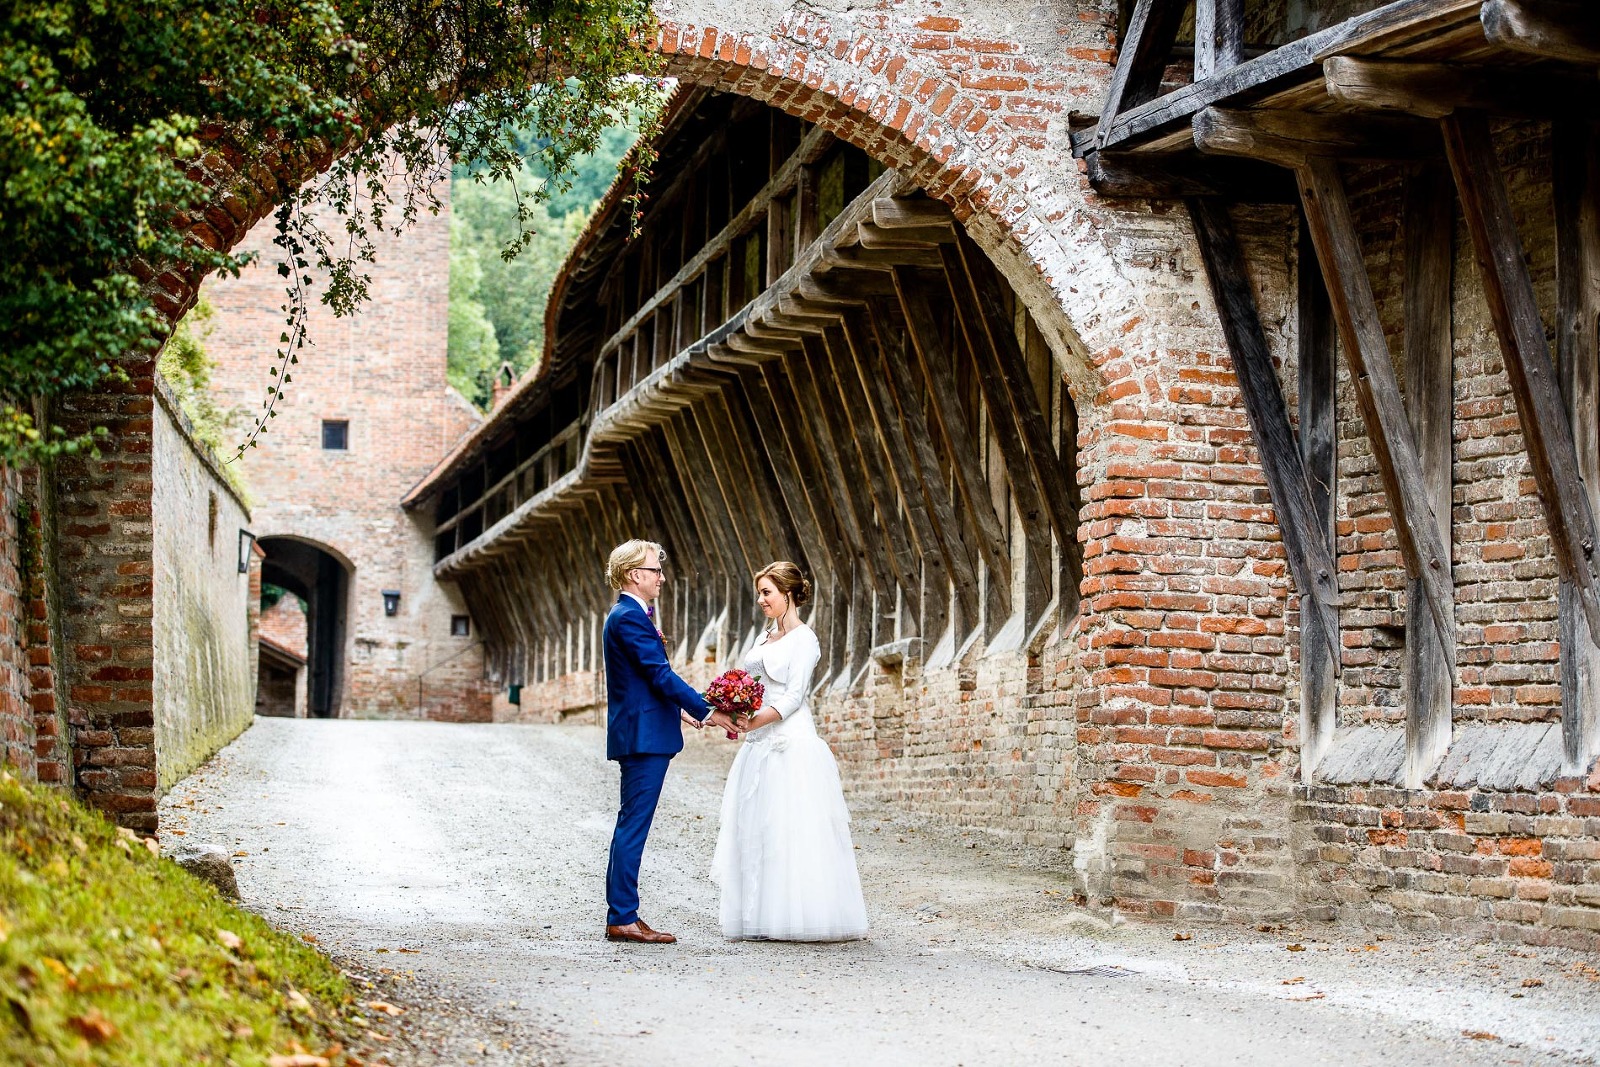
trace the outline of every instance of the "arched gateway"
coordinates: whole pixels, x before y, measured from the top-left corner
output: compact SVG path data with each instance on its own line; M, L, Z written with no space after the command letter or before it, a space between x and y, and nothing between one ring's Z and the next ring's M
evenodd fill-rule
M1283 4L1198 0L1199 40L1179 1L1011 8L974 4L884 7L675 4L659 38L671 72L697 87L680 98L642 242L619 243L615 210L589 232L555 297L547 364L407 500L437 522L437 568L458 578L491 641L495 669L543 708L592 703L594 577L609 542L651 530L675 550L666 632L678 658L728 658L749 630L740 583L754 561L798 554L822 580L829 726L855 779L943 817L1070 849L1078 893L1136 911L1199 918L1345 914L1593 946L1597 719L1585 619L1596 609L1584 485L1600 482L1594 402L1597 237L1593 131L1548 108L1593 82L1593 40L1522 0L1336 0ZM109 574L100 546L149 553L149 534L96 522L148 506L146 409L121 396L92 398L80 410L114 430L92 488L84 463L63 470L62 579L90 595L71 605L61 667L69 683L97 669L74 658L80 643L138 662L138 589ZM326 158L238 175L222 150L207 159L220 196L193 226L198 239L228 248ZM75 735L141 758L140 708L68 685ZM199 280L170 274L151 279L164 313L181 315ZM153 788L91 795L113 811L152 812Z

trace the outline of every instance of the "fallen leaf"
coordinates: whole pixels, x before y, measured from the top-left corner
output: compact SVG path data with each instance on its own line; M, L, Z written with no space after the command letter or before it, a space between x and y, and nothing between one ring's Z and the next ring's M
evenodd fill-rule
M186 836L186 831L179 829L173 829L169 831L172 835L180 836Z
M1297 1002L1304 1002L1325 999L1325 994L1321 992L1316 992L1301 996L1296 996L1285 998L1290 1001Z
M292 987L287 990L286 998L291 1008L298 1011L313 1012L312 1006L307 998L300 992Z
M383 1013L392 1016L398 1016L404 1014L404 1010L394 1005L384 1001L378 1000L374 1001L365 1002L365 1006L370 1010Z
M1304 945L1297 943L1293 943L1286 946L1286 949L1291 952L1300 952L1305 951Z
M268 1067L329 1067L330 1062L327 1058L306 1053L297 1053L285 1055L273 1055L268 1058Z
M109 1040L117 1034L116 1027L97 1009L91 1009L82 1015L72 1017L67 1020L68 1024L91 1043L98 1044Z
M306 942L314 945L319 943L319 939L314 934L308 933L303 933L299 936Z
M1193 935L1190 933L1180 932L1174 934L1172 940L1175 941L1187 941L1191 940Z
M247 857L250 855L248 851L241 850L234 853L233 854L234 857Z
M1291 985L1303 983L1305 980L1304 976L1297 976L1282 980L1280 984Z
M402 947L398 951L404 954L418 954L422 951L419 949Z
M1545 983L1542 979L1534 978L1523 979L1521 985L1525 988L1542 987Z
M49 957L43 957L40 961L45 967L63 978L69 977L71 972L64 963L56 959Z
M242 946L243 942L241 937L233 932L219 927L216 932L218 942L228 949L235 951L239 950Z
M1494 1041L1500 1041L1499 1036L1493 1033L1485 1031L1463 1030L1462 1035L1473 1040Z

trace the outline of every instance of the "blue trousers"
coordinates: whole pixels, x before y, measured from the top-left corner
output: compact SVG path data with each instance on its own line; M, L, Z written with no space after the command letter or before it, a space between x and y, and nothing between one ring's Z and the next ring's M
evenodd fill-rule
M611 844L607 874L608 925L621 926L636 922L639 902L638 875L643 852L672 755L643 754L622 757L618 760L621 770L621 803Z

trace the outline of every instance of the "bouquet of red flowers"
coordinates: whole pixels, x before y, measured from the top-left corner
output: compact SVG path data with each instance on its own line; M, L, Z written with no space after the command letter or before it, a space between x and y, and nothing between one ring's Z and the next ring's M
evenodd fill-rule
M735 718L752 715L762 707L765 686L755 677L742 669L732 669L712 680L704 696L713 710L725 713ZM737 739L738 733L727 732L728 739Z

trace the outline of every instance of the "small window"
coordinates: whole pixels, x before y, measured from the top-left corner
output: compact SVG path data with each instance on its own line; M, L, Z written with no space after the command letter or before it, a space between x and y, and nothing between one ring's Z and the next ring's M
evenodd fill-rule
M349 424L347 420L322 420L322 449L327 450L348 450L348 428Z
M451 615L450 632L452 636L464 637L470 635L470 618L466 615Z

